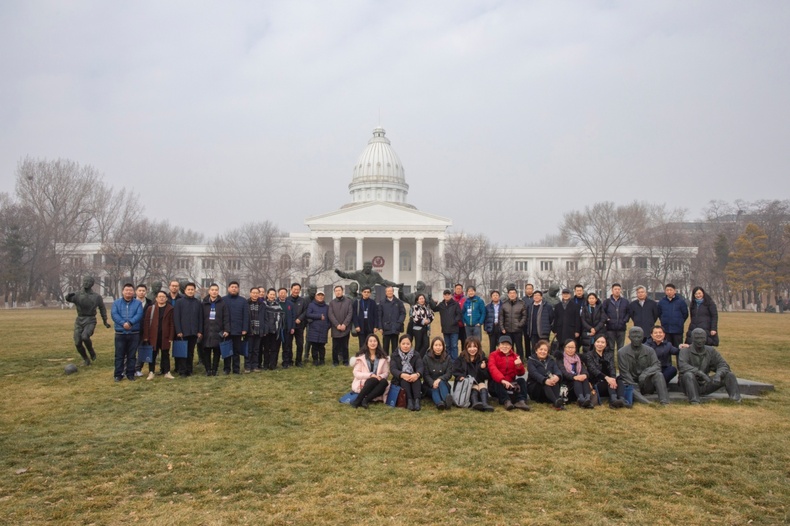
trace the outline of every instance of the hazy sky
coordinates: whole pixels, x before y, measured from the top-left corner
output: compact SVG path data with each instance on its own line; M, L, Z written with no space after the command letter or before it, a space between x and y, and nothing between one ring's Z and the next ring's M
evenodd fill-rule
M213 235L252 220L272 219L287 231L306 231L303 218L337 209L348 202L352 168L380 120L406 169L410 203L425 211L453 219L455 231L483 232L499 243L519 245L555 232L564 212L605 199L623 203L638 199L686 207L694 217L709 199L790 198L790 1L529 2L525 1L433 2L375 1L337 2L7 1L0 5L0 191L13 192L17 162L25 156L70 159L97 167L112 185L132 187L142 196L148 215Z

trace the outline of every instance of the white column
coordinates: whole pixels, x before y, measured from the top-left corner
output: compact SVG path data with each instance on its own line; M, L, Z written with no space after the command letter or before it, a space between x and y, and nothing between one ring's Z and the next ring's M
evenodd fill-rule
M341 257L340 254L340 247L341 237L333 237L334 264L335 268L340 268Z
M416 243L416 256L415 260L416 262L415 277L416 281L422 281L422 270L423 240L422 236L415 239Z
M445 263L444 259L445 255L445 240L443 236L438 239L438 252L436 260L436 264L438 265L438 270L442 271L445 267Z
M393 237L393 276L392 281L396 283L400 283L399 272L399 268L400 260L399 262L400 250L400 237Z
M364 261L363 254L363 237L356 237L356 269L362 269Z
M323 261L317 260L319 254L319 250L318 241L316 237L311 237L310 242L310 263L308 271L311 269L315 269L320 268L320 265L323 265Z

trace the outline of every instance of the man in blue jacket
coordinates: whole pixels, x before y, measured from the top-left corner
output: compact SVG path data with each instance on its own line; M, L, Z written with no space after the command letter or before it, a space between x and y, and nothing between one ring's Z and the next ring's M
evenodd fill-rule
M627 312L629 303L626 299L622 297L622 286L618 283L613 283L611 290L611 296L605 300L603 307L607 320L606 323L606 334L609 345L612 349L616 351L624 345L626 325L628 320Z
M502 329L500 312L501 304L500 298L501 296L499 290L493 290L490 294L491 298L491 302L486 305L486 312L484 326L485 331L488 335L489 339L489 354L497 349L498 340L502 335Z
M141 322L143 315L142 303L136 299L134 286L130 283L125 283L122 290L122 297L115 300L112 306L111 314L115 327L115 363L114 378L116 382L120 382L125 374L128 380L134 381L136 354L140 339Z
M485 322L486 316L486 308L484 300L476 295L476 290L474 286L469 286L467 289L467 296L462 308L462 320L464 324L465 332L467 338L474 336L480 341L482 337L482 328Z
M683 342L685 321L688 317L689 313L685 300L677 291L675 285L671 283L665 285L665 296L658 303L658 311L660 321L666 332L666 338L674 347L679 348Z
M243 352L242 348L244 339L249 330L250 318L250 312L247 300L243 297L239 295L239 283L236 281L231 281L228 285L228 294L222 298L228 310L230 323L230 337L233 343L233 356L224 359L224 372L226 375L231 373L231 365L233 374L240 374L240 357Z

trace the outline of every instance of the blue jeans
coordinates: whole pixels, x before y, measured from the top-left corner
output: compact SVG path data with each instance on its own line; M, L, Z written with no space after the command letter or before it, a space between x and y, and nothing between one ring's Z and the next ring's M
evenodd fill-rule
M437 405L445 400L450 391L448 383L441 379L438 388L431 388L430 390L433 401Z
M444 335L445 346L447 351L450 355L453 360L456 360L458 357L458 343L459 337L458 333L453 333L449 334Z
M471 337L475 337L479 340L483 339L482 338L482 326L465 326L466 334L467 339Z
M116 333L115 338L115 367L114 374L115 378L121 378L125 375L129 379L134 379L136 360L136 352L139 345L140 337L139 333L127 334Z

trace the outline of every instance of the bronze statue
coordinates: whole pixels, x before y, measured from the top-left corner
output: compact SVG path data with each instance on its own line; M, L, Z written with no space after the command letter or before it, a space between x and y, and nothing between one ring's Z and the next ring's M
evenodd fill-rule
M355 282L353 282L348 285L349 291L346 295L351 299L354 300L358 299L359 295L359 285Z
M386 280L377 272L373 270L372 262L367 261L363 263L363 269L347 273L342 271L339 269L335 269L335 273L340 277L344 279L348 279L357 281L361 289L367 286L373 290L376 285L391 286L400 288L404 284L399 284Z
M553 284L549 287L547 296L544 299L547 304L552 307L556 306L561 300L557 297L560 290L560 286Z
M417 281L415 287L415 291L412 293L403 293L403 287L399 288L398 295L399 299L413 306L416 300L416 298L419 294L423 294L425 296L427 305L432 305L432 295L426 291L426 284L422 281Z
M95 281L91 276L85 276L82 284L83 290L77 293L73 292L66 295L65 300L75 304L77 311L77 317L75 321L73 338L77 351L83 359L86 366L91 364L96 358L91 339L96 326L96 313L98 309L106 328L110 328L107 317L107 313L102 296L92 291Z
M161 290L163 285L162 281L157 281L152 283L150 290L146 297L153 303L155 303L157 294Z

